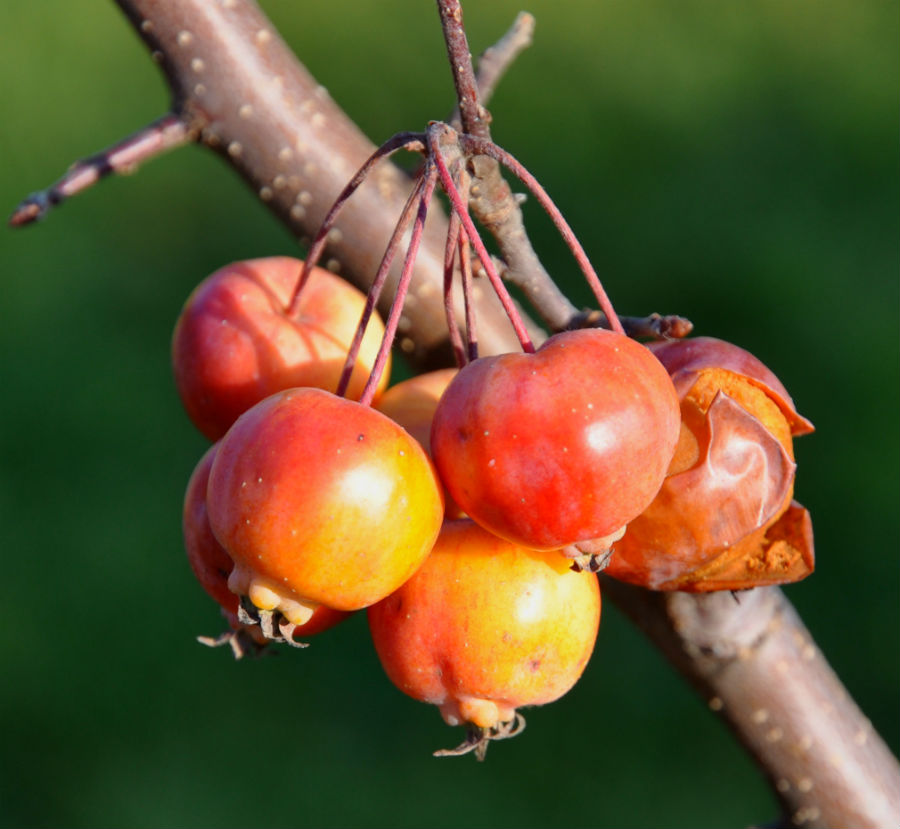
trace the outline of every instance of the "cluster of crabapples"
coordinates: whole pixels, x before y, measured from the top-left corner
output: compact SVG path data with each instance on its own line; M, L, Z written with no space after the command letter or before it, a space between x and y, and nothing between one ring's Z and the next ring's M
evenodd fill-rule
M184 540L192 570L227 618L230 631L215 642L229 642L237 655L275 640L295 645L365 608L374 645L388 677L405 693L437 706L447 724L465 724L485 738L505 736L519 728L518 708L551 702L571 689L591 657L600 617L599 569L616 578L654 589L731 590L800 579L813 569L809 516L793 499L792 436L811 430L776 377L755 358L735 346L708 337L644 345L619 333L594 328L558 333L534 351L477 358L463 367L420 375L388 388L385 370L369 405L358 401L385 329L375 315L370 319L350 377L340 382L366 297L327 270L312 268L300 292L294 293L303 263L285 256L234 263L204 279L188 300L174 330L173 359L177 388L191 421L213 442L188 482L183 515Z

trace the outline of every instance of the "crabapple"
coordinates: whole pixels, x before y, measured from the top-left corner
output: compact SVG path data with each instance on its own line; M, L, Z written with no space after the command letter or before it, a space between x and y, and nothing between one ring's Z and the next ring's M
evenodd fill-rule
M211 440L219 440L238 416L271 393L292 387L309 386L335 391L365 303L365 296L350 284L321 267L312 269L293 313L288 310L303 263L294 258L278 256L231 263L208 276L190 295L177 321L172 342L172 358L176 385L186 411L199 430ZM374 313L364 335L346 396L355 400L360 396L377 354L385 326ZM379 390L387 386L388 370L381 378Z
M409 432L423 447L431 457L431 427L435 411L441 396L457 373L457 369L440 369L418 375L403 381L387 389L374 407L388 416ZM463 517L464 513L444 490L446 517L455 518Z
M564 558L552 551L532 551L493 535L470 520L446 521L434 549L419 570L396 591L366 611L375 648L386 674L397 687L411 697L438 706L444 721L451 725L472 724L486 740L498 734L502 724L514 721L519 706L546 704L564 695L581 676L592 652L600 620L600 594L597 577L587 572L573 572Z
M233 632L212 640L204 638L200 640L210 644L230 643L236 656L240 657L247 643L241 640L248 638L258 646L266 643L261 626L242 623L239 617L239 597L228 589L228 580L233 568L233 561L212 533L208 518L206 498L209 475L219 444L214 444L204 454L192 473L185 493L182 522L184 544L191 569L203 589L220 605L221 611ZM319 606L307 622L289 630L282 625L282 638L292 642L291 636L298 632L308 636L324 631L345 618L349 614Z
M795 581L813 572L814 562L811 522L805 509L792 500L795 472L792 437L812 432L812 424L799 415L787 391L774 374L754 356L735 345L708 336L654 345L650 347L671 374L681 401L682 425L678 446L659 494L643 513L629 524L624 537L615 543L607 575L654 589L700 591L742 588Z
M400 426L372 408L316 388L290 389L268 397L242 415L222 439L211 470L207 493L209 519L213 532L236 565L229 579L230 590L246 596L261 610L277 610L292 623L303 624L318 604L340 610L359 610L385 597L411 576L431 550L443 517L443 498L432 466L422 447Z
M514 543L547 551L573 545L586 552L603 546L648 505L660 487L677 441L679 428L678 401L669 375L646 347L622 335L599 329L585 329L553 335L534 353L507 354L477 359L463 368L447 388L435 412L431 440L435 463L447 490L463 511L484 527Z

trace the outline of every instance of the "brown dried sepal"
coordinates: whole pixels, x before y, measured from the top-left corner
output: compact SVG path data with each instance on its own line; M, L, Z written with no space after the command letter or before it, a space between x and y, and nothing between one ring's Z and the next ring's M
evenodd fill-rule
M293 639L294 632L300 627L289 621L277 610L262 610L254 606L247 597L242 596L238 609L238 620L240 624L249 628L257 627L267 641L287 644L293 647L300 648L307 648L310 643L297 641Z
M514 719L499 724L490 728L482 728L471 723L467 724L467 736L463 743L452 749L444 749L433 752L434 757L462 756L473 752L479 762L484 761L488 747L491 742L506 739L517 736L524 731L526 724L524 716L517 711Z

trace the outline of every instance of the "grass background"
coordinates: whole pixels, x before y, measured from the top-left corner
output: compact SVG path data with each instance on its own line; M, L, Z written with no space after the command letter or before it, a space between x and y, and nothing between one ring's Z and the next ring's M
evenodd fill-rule
M718 721L611 606L606 608L597 650L582 681L564 700L530 714L527 734L491 749L487 762L430 759L429 751L458 741L433 709L406 699L383 679L361 616L323 636L303 653L235 664L225 652L203 650L192 637L221 629L216 610L192 580L180 544L180 508L185 483L205 444L179 409L167 361L172 324L193 284L217 267L237 258L298 251L294 242L221 161L193 146L161 158L127 179L108 180L32 228L0 233L0 827L412 826L727 826L769 820L776 808L761 778ZM754 352L778 373L818 432L798 442L798 498L813 512L819 571L787 591L850 691L896 753L900 747L900 611L898 607L898 417L897 2L750 2L533 0L537 38L496 94L494 135L541 179L581 236L620 312L678 312L694 320L698 332L728 338ZM8 213L24 195L55 180L69 163L115 141L163 112L168 101L161 78L115 5L82 0L0 3L0 207ZM375 141L450 112L452 90L433 4L408 0L331 0L326 4L270 0L261 5L316 76ZM543 218L528 206L535 245L577 302L588 301L573 264ZM521 8L517 1L466 6L473 52L493 43Z

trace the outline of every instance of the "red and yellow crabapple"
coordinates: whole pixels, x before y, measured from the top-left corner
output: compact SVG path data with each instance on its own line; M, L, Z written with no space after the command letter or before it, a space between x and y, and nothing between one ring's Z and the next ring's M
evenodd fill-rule
M620 334L598 329L585 329L553 335L534 353L507 354L477 359L463 368L445 391L435 413L431 438L434 461L449 493L467 515L502 538L530 548L548 550L575 545L584 552L605 546L652 501L666 473L679 433L678 401L668 373L646 347Z
M581 676L593 650L600 617L600 594L597 577L588 572L572 572L567 561L554 552L529 550L495 536L468 519L446 522L431 554L417 572L395 592L367 610L374 646L390 680L410 697L438 706L443 719L450 725L471 724L486 734L516 719L516 709L528 705L541 705L557 699L567 692Z
M811 423L798 414L790 396L776 376L754 356L735 345L708 336L653 345L651 349L670 373L681 400L682 426L678 445L662 488L646 510L629 524L624 537L616 542L606 575L655 589L697 591L735 589L800 580L814 570L814 559L811 522L806 509L792 500L795 474L792 438L813 431Z
M303 624L318 605L349 611L366 607L392 592L416 570L431 550L440 528L444 510L441 492L431 463L421 446L401 427L374 409L318 389L291 389L266 398L239 418L221 441L212 467L207 492L208 517L214 534L236 564L228 582L231 590L247 597L261 610L277 610L292 623Z
M182 522L184 544L191 570L206 593L219 604L223 615L235 634L244 633L258 645L263 645L265 638L259 626L243 624L239 619L239 597L228 589L228 580L233 568L233 561L215 537L209 524L206 500L209 475L219 444L214 444L204 454L190 477L184 499ZM347 614L320 605L308 621L286 632L291 635L297 633L308 636L324 631L346 618ZM230 642L237 657L242 653L240 643L225 635L216 640L201 640L217 644Z
M335 391L365 303L365 296L346 281L322 268L312 268L293 314L288 311L303 262L290 257L278 256L231 263L210 275L191 293L176 324L171 348L176 385L186 411L199 430L211 440L219 440L238 416L268 395L287 388L309 386ZM374 313L364 335L346 396L358 400L373 365L385 329L379 317ZM389 370L384 371L378 390L387 386Z

